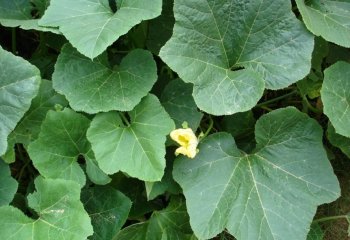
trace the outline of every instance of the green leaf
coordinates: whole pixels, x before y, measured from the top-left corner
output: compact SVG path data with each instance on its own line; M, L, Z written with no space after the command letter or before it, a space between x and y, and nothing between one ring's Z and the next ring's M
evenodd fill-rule
M172 34L173 28L175 21L173 11L173 0L163 0L163 9L161 15L158 17L149 21L149 27L147 42L147 48L155 54L158 55L161 48L170 38Z
M321 0L308 0L306 5L304 0L296 0L297 5L306 26L312 33L318 36L322 36L324 38L328 41L333 42L342 46L346 47L350 47L350 0Z
M43 27L38 25L39 19L35 19L32 15L31 12L37 8L31 4L31 1L27 0L10 0L12 1L4 0L0 0L0 24L7 27L19 27L26 30L30 30L32 29L40 31L48 31L59 34L60 33L57 29L50 27ZM41 14L45 4L45 0L36 0L32 1L35 5L42 1L41 5L38 6L39 14Z
M309 73L311 62L311 55L313 48L313 36L307 32L302 23L298 21L292 12L290 1L280 0L271 1L239 0L203 0L197 1L175 0L174 11L176 21L172 37L160 51L160 57L186 82L190 82L194 84L193 96L199 108L214 115L228 115L238 112L246 111L252 108L263 94L264 85L270 89L278 89L283 88L301 79Z
M308 240L323 240L324 238L324 234L319 224L313 224L312 223L311 228L308 234L307 239Z
M337 133L350 138L350 64L345 62L341 61L334 64L328 68L324 72L324 80L321 91L321 96L324 107L324 112L330 120L335 129Z
M157 98L153 95L147 95L129 114L131 121L130 126L123 126L122 120L117 112L111 112L98 114L93 120L89 129L88 128L87 136L92 145L99 167L107 174L112 174L121 171L125 172L129 175L145 181L160 181L163 175L165 166L165 143L166 137L174 127L173 122L160 104Z
M174 121L177 128L181 128L183 122L187 122L189 127L195 131L198 127L203 116L202 112L199 112L191 94L192 92L192 86L183 82L179 79L177 79L172 81L167 85L163 91L161 98L161 102L165 109L169 114Z
M350 139L339 134L337 134L334 128L331 124L329 124L327 130L327 137L330 143L334 146L340 149L344 154L350 158Z
M110 187L102 186L104 187L98 186L83 190L82 195L82 201L86 210L89 214L91 219L94 230L94 234L88 239L99 240L103 240L112 239L114 235L118 232L126 221L131 207L131 202L125 195L118 191Z
M117 0L117 11L115 14L109 6L108 0L51 0L50 6L46 11L44 16L38 23L44 26L59 27L60 30L74 47L82 54L92 59L101 54L109 46L121 36L125 34L134 26L142 21L154 18L160 15L162 6L162 0L156 0L149 1L139 0L127 1L121 0Z
M7 205L12 201L17 190L18 186L18 184L16 180L11 177L11 174L9 166L2 161L2 159L0 159L0 206Z
M62 50L55 66L55 71L53 75L53 85L56 90L66 96L72 108L78 111L84 111L88 113L106 112L111 110L128 111L132 110L151 89L157 78L157 70L155 62L150 52L141 49L132 51L124 58L116 70L113 70L107 66L107 60L105 55L93 61L86 58L80 54L69 45L65 45Z
M39 135L40 129L41 124L45 118L46 115L49 110L54 110L57 104L63 107L67 106L67 102L63 96L58 94L53 90L52 86L52 82L47 80L42 80L37 96L32 100L32 103L29 109L13 131L10 136L14 138L16 143L21 143L27 145L32 141Z
M238 147L244 151L250 151L255 148L254 135L254 126L256 121L252 111L248 111L246 112L238 113L231 115L223 117L221 124L222 130L231 133L235 140Z
M155 182L145 182L145 186L146 190L147 198L149 201L154 199L160 195L165 194L163 193L168 192L172 194L177 194L181 193L181 189L179 185L175 182L172 176L173 165L174 157L174 151L167 151L166 160L166 166L164 175L161 181Z
M60 240L64 239L77 240L85 240L93 231L89 217L80 201L80 186L75 182L59 179L45 179L38 177L35 181L36 191L28 197L28 205L39 214L39 219L33 219L28 217L17 208L10 206L6 206L0 207L0 215L2 216L0 220L0 230L2 238L8 240L31 239Z
M47 114L45 119L42 124L40 133L37 139L27 146L29 155L32 160L34 165L41 175L47 178L59 178L76 181L83 187L86 179L83 171L77 162L77 156L87 154L91 149L90 143L87 140L85 135L90 123L88 119L82 115L67 108L60 112L50 111Z
M191 234L191 229L189 225L187 212L186 207L184 201L180 198L173 198L167 208L163 210L154 212L151 217L147 222L135 224L127 227L121 230L113 239L116 240L149 240L160 239L164 240L181 239L181 240L190 239L189 234Z
M0 47L0 123L0 156L4 154L7 149L7 137L17 124L29 108L32 100L36 95L38 91L40 82L40 73L38 69L20 57L15 56L11 53L4 50Z
M293 108L285 108L263 115L257 122L255 129L257 147L253 153L247 154L238 149L231 135L224 133L213 134L203 140L199 147L199 152L195 159L190 161L184 157L179 157L174 164L173 176L183 189L190 218L191 227L198 238L205 239L213 237L217 234L226 229L238 239L287 239L300 240L305 239L318 205L332 201L340 196L340 188L322 144L322 129L313 119Z
M113 179L110 185L122 192L132 201L132 206L128 218L132 220L144 219L145 214L153 213L151 212L159 208L156 201L148 201L146 197L145 184L144 182L137 179L129 177L120 172L113 175Z
M90 180L94 183L99 185L103 185L108 184L111 180L112 179L99 168L97 163L96 160L87 156L85 157L86 163L86 172Z

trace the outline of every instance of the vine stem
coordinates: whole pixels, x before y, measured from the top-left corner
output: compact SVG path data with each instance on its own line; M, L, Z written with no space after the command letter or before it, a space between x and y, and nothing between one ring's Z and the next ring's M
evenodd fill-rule
M199 141L200 141L206 137L210 132L212 130L214 123L214 122L211 116L209 116L209 125L205 133L201 135L200 134Z
M347 217L346 215L339 215L335 216L325 217L318 219L315 220L311 223L318 223L327 221L340 219L344 218L348 218Z
M288 97L298 93L298 91L296 90L293 91L288 93L284 95L271 99L261 103L258 104L254 107L259 107L273 103Z
M129 121L126 117L123 112L119 112L119 114L122 119L125 124L126 122L127 127L131 126L130 125L130 122Z

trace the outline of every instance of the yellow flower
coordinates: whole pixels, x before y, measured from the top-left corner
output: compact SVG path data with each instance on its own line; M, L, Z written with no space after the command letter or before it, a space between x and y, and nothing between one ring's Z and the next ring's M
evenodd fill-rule
M198 140L191 128L185 128L187 129L179 128L181 129L177 129L173 130L170 134L170 137L180 145L180 147L176 149L175 154L176 156L180 154L182 154L190 158L194 158L198 151L197 147L198 143Z

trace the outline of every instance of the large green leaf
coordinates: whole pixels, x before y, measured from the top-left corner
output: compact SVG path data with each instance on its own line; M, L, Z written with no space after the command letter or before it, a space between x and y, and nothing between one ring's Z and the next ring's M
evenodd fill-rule
M120 192L110 187L103 187L97 186L83 190L82 195L82 201L84 204L86 210L89 214L91 218L92 223L94 230L94 234L88 239L99 240L105 240L112 239L115 234L119 231L127 219L131 206L131 201L124 195Z
M116 240L180 240L186 240L191 238L191 229L189 225L188 216L185 205L184 201L180 198L173 198L166 209L159 211L154 211L151 217L147 222L135 224L127 227L121 230L113 239Z
M167 85L163 91L161 98L161 102L165 109L173 119L175 123L177 128L181 128L183 123L183 122L187 122L189 127L195 131L198 127L203 116L203 114L199 112L191 94L192 92L192 86L183 82L179 79L177 79L172 81Z
M67 108L62 111L56 112L50 110L47 114L45 119L42 124L40 133L37 139L30 144L29 143L28 151L29 155L32 160L34 165L43 176L49 178L59 178L76 181L83 187L86 179L83 171L77 162L77 156L87 154L91 149L90 143L87 140L85 135L90 123L89 119L80 114L75 112Z
M118 9L115 14L109 6L109 0L51 0L50 6L46 11L43 17L39 22L40 25L54 27L58 26L60 30L74 47L78 49L79 52L92 59L101 54L110 45L117 40L120 36L125 34L134 26L142 21L154 18L160 15L162 6L162 0L156 0L149 1L139 0L126 1L122 0L116 0Z
M212 237L226 229L238 239L294 240L305 239L318 205L335 200L340 194L340 188L336 177L333 172L322 143L322 129L316 122L294 108L287 108L274 111L261 117L257 122L255 129L257 145L254 153L247 154L238 149L231 135L227 133L217 133L205 138L199 146L199 153L193 161L181 156L176 160L174 165L173 176L183 189L189 214L192 228L198 238L205 239Z
M93 120L89 129L88 128L87 136L92 145L99 167L105 172L109 174L115 173L119 171L124 171L129 175L145 181L160 181L163 175L165 166L165 144L166 136L174 128L174 124L157 99L154 95L147 95L129 114L131 121L130 126L123 126L122 120L117 112L111 112L98 114Z
M64 107L68 104L64 97L58 94L53 90L52 86L52 82L47 80L42 80L37 96L33 100L29 110L25 114L14 130L11 134L10 137L14 138L16 143L21 143L26 145L35 139L36 139L39 134L41 124L45 118L46 115L49 110L54 110L57 105Z
M37 0L33 1L27 0L0 0L0 24L7 27L19 27L23 29L28 30L32 29L42 31L50 31L54 33L59 33L58 29L49 27L43 27L38 25L38 19L34 17L39 17L31 14L34 10L38 10L38 14L41 16L43 12L47 6L47 0Z
M4 154L7 148L7 137L29 108L32 100L36 95L38 91L40 82L40 73L38 69L23 59L12 54L4 50L0 47L0 124L0 156Z
M60 240L64 239L77 240L85 240L93 231L89 217L80 201L80 186L74 182L61 179L44 179L39 177L35 180L36 192L28 196L28 202L29 206L38 213L38 219L32 219L27 216L17 208L10 206L6 206L0 207L0 226L1 238L8 240L30 239L37 240L41 239L50 240Z
M201 0L195 1L175 0L174 11L176 21L172 37L160 51L160 56L183 80L194 84L193 96L200 109L216 115L227 115L248 110L253 107L262 95L264 86L271 89L277 89L285 87L301 79L310 72L311 56L313 48L313 37L296 18L292 12L290 1L280 0L271 1L263 0L259 1L251 0Z
M345 62L340 61L334 64L328 68L324 71L324 80L321 91L321 96L324 107L324 112L329 118L337 133L350 138L350 64Z
M7 205L12 201L17 190L18 184L16 180L11 177L11 174L9 166L3 162L1 158L0 159L0 206Z
M342 46L346 47L350 47L350 1L348 0L296 0L297 5L306 26L312 33L318 36L322 36L324 38L328 41L333 42Z
M143 50L135 50L131 52L124 58L115 71L108 67L106 56L102 56L94 61L88 59L77 52L74 48L69 45L65 45L62 50L55 66L55 71L53 75L53 85L56 90L66 96L72 107L76 110L91 113L104 112L112 110L127 111L132 110L151 89L157 78L157 70L155 62L150 52Z

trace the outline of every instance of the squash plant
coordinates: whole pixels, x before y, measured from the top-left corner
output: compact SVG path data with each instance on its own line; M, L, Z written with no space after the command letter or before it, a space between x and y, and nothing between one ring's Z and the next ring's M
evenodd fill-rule
M327 214L320 205L342 199L339 182L333 168L341 158L350 158L350 0L344 0L96 0L0 0L0 157L0 233L2 239L70 240L191 239L285 240L322 239L326 234L326 220L348 219L347 212ZM349 171L344 176L350 178Z

